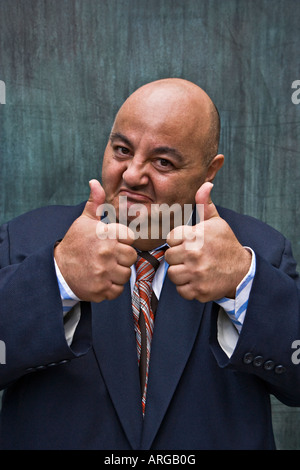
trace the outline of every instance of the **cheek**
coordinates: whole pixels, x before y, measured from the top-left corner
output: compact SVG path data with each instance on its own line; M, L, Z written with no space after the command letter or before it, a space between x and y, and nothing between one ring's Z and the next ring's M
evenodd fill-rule
M118 164L113 160L113 156L105 154L103 159L102 172L102 185L105 191L106 195L112 194L116 189L122 176L122 170Z
M202 175L197 175L196 172L193 176L187 179L180 184L179 188L180 198L182 203L189 204L194 204L195 202L195 196L198 190L201 186L204 183L205 179Z
M167 203L169 206L175 203L184 204L194 204L195 200L195 195L199 187L198 183L193 182L188 180L184 178L177 178L161 178L160 180L156 180L155 185L155 190L157 202L162 203Z

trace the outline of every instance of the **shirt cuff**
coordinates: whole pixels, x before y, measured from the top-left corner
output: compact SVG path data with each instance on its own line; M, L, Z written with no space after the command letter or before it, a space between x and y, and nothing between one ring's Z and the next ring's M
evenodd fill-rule
M256 269L256 257L254 252L250 247L245 247L252 255L252 259L250 268L248 272L238 286L236 290L236 295L235 299L230 299L225 297L221 299L214 301L223 308L234 325L239 333L241 331L246 313L247 309L248 302Z
M55 257L54 259L55 269L61 298L63 307L63 312L65 316L80 300L72 291L66 282L60 271L60 270L56 262Z

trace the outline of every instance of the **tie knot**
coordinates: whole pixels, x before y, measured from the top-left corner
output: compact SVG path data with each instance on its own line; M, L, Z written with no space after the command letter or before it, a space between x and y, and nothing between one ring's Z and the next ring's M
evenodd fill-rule
M158 249L147 252L149 251L139 252L136 264L136 280L151 283L153 279L154 275L160 264L160 261L163 259L165 250L163 249Z

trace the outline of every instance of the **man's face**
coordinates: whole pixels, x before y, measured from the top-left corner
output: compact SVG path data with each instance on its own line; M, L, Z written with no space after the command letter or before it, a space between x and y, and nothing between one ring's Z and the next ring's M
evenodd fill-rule
M197 190L206 179L207 169L203 162L199 140L198 123L186 106L182 106L178 101L157 93L147 100L134 100L123 106L117 116L104 155L102 173L102 182L106 195L106 202L114 207L118 220L121 216L121 209L124 213L124 206L120 206L120 196L126 197L125 209L128 211L135 204L142 204L147 213L149 230L151 225L151 208L155 205L167 204L168 207L178 203L182 208L184 204L194 205L194 198ZM143 246L158 246L158 239L153 242L144 242ZM160 242L164 238L160 232ZM173 229L173 220L169 229ZM133 215L128 221L133 220Z

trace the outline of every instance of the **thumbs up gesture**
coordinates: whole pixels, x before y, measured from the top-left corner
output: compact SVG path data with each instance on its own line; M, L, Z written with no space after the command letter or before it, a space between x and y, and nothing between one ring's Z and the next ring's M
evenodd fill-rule
M120 295L126 282L130 279L131 272L130 267L136 260L137 255L135 249L131 246L134 241L134 235L131 229L122 224L111 224L107 225L101 222L97 211L98 207L105 203L105 192L98 180L90 180L90 196L81 215L74 222L61 242L56 246L54 254L59 268L66 282L72 290L81 300L99 302L105 299L113 299ZM107 230L113 230L114 236L110 236L99 238L99 231L107 232Z
M225 297L234 298L237 286L248 272L251 262L251 254L239 242L225 220L220 217L216 208L211 199L212 183L206 182L198 190L195 197L197 208L203 219L195 226L176 227L168 234L167 241L170 247L165 254L165 258L169 265L168 274L170 279L176 286L178 293L183 297L190 300L196 299L203 303Z

